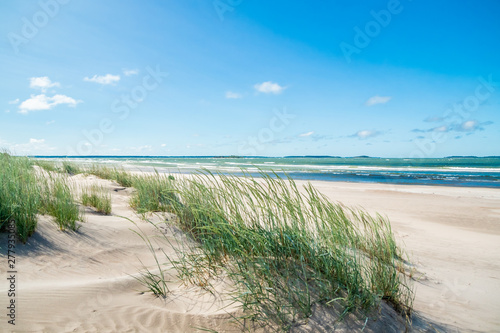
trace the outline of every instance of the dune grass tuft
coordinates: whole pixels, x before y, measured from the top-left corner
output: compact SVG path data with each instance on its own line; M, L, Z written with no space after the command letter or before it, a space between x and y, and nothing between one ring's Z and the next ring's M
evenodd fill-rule
M81 200L83 205L93 207L95 208L97 212L107 215L111 214L111 194L102 187L96 185L92 185L91 187L83 190L81 196Z
M111 168L104 166L97 165L93 165L88 169L87 168L86 173L91 174L103 179L113 180L125 187L133 187L134 176L126 171L115 168Z
M15 157L5 153L0 153L0 229L4 229L6 225L9 221L15 221L18 238L24 243L35 231L37 224L37 213L40 206L40 191L39 178L34 171L31 160L25 157Z
M0 153L0 229L3 229L8 221L15 221L18 239L24 243L36 231L38 213L53 215L60 229L70 229L74 230L78 228L76 221L81 220L82 216L79 210L79 206L75 203L71 190L66 178L60 175L54 176L49 173L37 172L32 166L37 165L48 171L54 170L55 165L23 157L12 156L6 153Z
M33 161L34 165L36 165L48 172L59 172L61 169L57 166L55 162L46 160L38 159L34 159Z
M145 175L136 177L133 182L133 186L136 190L133 195L130 202L131 207L135 209L140 213L153 212L163 212L172 210L172 205L177 199L173 189L174 178L157 173L154 175Z
M82 173L82 169L75 163L70 162L66 161L63 161L62 164L62 170L68 174L71 175L75 175L81 173Z
M76 221L83 221L83 216L78 205L75 201L72 190L65 176L63 175L50 175L43 180L45 180L42 193L42 198L41 213L47 214L53 216L60 229L64 230L68 229L76 231L79 227Z
M371 216L360 210L353 210L332 202L310 185L305 186L304 193L300 192L294 181L263 173L261 181L250 177L236 177L219 174L215 175L205 171L198 175L173 181L162 175L144 177L134 183L137 190L131 204L139 211L168 211L177 215L178 226L200 245L192 254L182 256L182 260L189 261L189 266L184 262L179 268L190 266L189 275L192 281L207 281L206 275L225 273L239 289L235 299L243 305L245 317L261 323L271 323L286 330L312 314L312 307L314 303L326 306L340 306L344 308L341 316L351 311L371 311L383 300L389 303L403 315L410 315L414 293L406 276L402 274L404 253L397 247L388 221L380 216ZM149 280L158 284L164 275L155 275L149 272ZM179 263L178 259L166 257L171 264ZM200 275L194 279L193 274Z
M135 177L126 171L115 169L114 180L119 184L125 187L132 187Z

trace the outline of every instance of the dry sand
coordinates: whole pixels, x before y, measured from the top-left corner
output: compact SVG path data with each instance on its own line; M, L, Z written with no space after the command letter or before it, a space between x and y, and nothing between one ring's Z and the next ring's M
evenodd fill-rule
M372 213L377 212L388 217L399 242L404 245L414 264L419 280L415 283L416 293L414 308L421 315L436 322L454 326L460 331L500 332L500 189L431 186L314 182L315 186L333 200L354 206L361 206ZM452 327L448 327L448 331L457 331Z
M216 292L212 294L195 287L184 286L174 279L168 284L172 292L166 301L140 292L144 289L134 278L143 265L154 268L154 259L143 241L130 230L138 228L124 217L131 219L149 236L155 233L152 227L133 212L128 205L131 189L125 189L110 181L79 175L71 178L79 184L100 183L112 192L113 207L112 216L102 216L87 209L86 220L78 232L61 232L49 217L41 217L37 231L26 245L17 244L17 304L16 327L8 326L6 315L1 316L0 331L31 332L187 332L196 331L195 327L207 327L219 331L235 331L235 327L226 323L237 310L228 299L217 293L231 288L223 281L216 282ZM417 277L415 306L417 323L426 322L450 331L500 331L500 191L496 189L462 188L326 182L312 182L316 187L332 199L353 206L361 206L373 213L377 212L388 217L399 242L404 244L413 262ZM0 295L7 299L6 261L2 251ZM383 331L391 327L369 325L365 331ZM171 228L165 231L173 241L176 230ZM309 326L309 331L320 331L318 327ZM4 233L1 237L2 245L7 243ZM402 327L395 325L391 330L398 330Z

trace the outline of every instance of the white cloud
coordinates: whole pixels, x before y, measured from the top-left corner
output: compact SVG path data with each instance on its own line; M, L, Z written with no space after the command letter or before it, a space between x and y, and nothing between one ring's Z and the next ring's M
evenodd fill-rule
M8 110L5 110L5 113L10 113L12 111Z
M381 96L375 95L377 96L370 97L365 103L366 106L372 106L378 104L384 104L388 102L392 99L392 97L386 96Z
M461 128L465 131L470 131L474 130L478 126L478 122L474 120L468 120L470 121L466 121L461 124Z
M161 147L166 147L168 145L164 144L161 144Z
M20 100L19 99L19 98L16 99L8 102L8 104L18 104Z
M478 122L477 120L468 120L461 123L452 123L448 125L444 125L428 129L414 129L411 131L416 133L437 132L449 132L453 131L462 132L471 132L480 131L484 130L486 126L493 124L493 121Z
M51 97L47 96L44 93L39 95L33 95L28 99L22 102L19 107L19 113L27 113L30 111L47 110L52 108L60 104L66 104L69 106L73 107L82 101L78 101L68 96L57 94Z
M139 72L139 70L137 69L123 69L123 72L125 76L129 76L138 74Z
M228 99L237 99L242 98L242 95L241 94L229 91L228 91L225 93L225 97Z
M302 137L307 137L315 133L313 132L315 131L311 131L309 132L300 134L299 136Z
M287 87L280 86L279 84L271 82L272 81L269 81L258 84L255 84L254 87L257 91L264 93L268 93L279 94Z
M448 131L448 127L446 126L441 126L433 128L433 131L436 132L446 132Z
M380 133L376 131L366 130L361 130L363 131L358 131L358 132L352 135L352 137L357 137L360 139L365 139L367 138L374 137L380 134Z
M38 139L30 138L29 143L30 144L35 145L39 144L43 144L45 141L45 139Z
M48 145L45 141L45 139L30 138L28 142L18 144L0 140L0 143L10 152L17 155L34 155L53 154L56 148Z
M56 122L54 121L56 120L50 120L52 121L48 121L47 120L46 125L50 125Z
M90 82L94 82L105 85L109 84L113 84L119 81L120 80L120 76L118 75L107 74L103 76L94 75L92 78L86 77L85 76L84 81Z
M40 89L42 92L46 92L47 89L53 87L60 87L60 86L59 82L52 82L49 78L45 76L46 77L33 77L29 79L30 81L30 88L36 89Z

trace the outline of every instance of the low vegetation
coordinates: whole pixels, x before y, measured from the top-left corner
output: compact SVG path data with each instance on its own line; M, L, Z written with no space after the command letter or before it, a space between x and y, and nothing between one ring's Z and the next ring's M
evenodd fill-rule
M40 212L46 214L53 216L60 229L64 230L68 229L77 231L78 227L77 221L84 220L80 210L79 206L75 201L72 190L69 186L65 175L49 175L44 178L43 188L41 193L42 201Z
M408 279L404 274L403 253L396 245L389 222L380 216L371 216L362 211L350 209L330 201L309 184L301 193L293 180L262 174L262 180L246 177L235 177L203 172L196 176L174 180L162 175L146 176L135 181L136 192L131 203L139 211L166 211L176 214L178 226L199 245L178 251L174 257L168 255L166 259L175 269L177 275L207 289L211 278L221 275L228 276L238 289L235 299L243 305L246 319L251 319L255 322L268 323L286 330L312 314L312 307L315 303L327 306L342 307L341 317L351 311L372 311L383 299L404 315L410 315L413 295ZM159 275L147 270L141 281L156 295L166 296L165 275L161 269Z
M33 168L32 161L24 157L13 157L6 153L0 153L0 229L5 229L10 220L15 222L17 233L20 241L24 242L35 232L37 224L37 215L40 205L40 189L39 178L35 173Z
M81 196L81 200L83 205L93 207L98 212L107 215L111 213L112 204L111 206L111 194L102 187L96 185L92 185L91 187L83 190Z
M12 156L7 153L0 153L0 229L4 229L9 221L15 221L17 237L23 244L35 232L37 224L37 214L51 214L61 229L77 229L77 221L82 219L78 206L75 202L66 178L61 176L55 177L37 172L34 168L35 164L46 170L53 170L53 164L33 160L26 157L20 157Z
M62 161L62 163L58 163L58 162L41 159L33 159L32 162L34 164L48 172L53 172L66 173L70 175L74 175L82 173L83 169L77 164L73 162L67 161Z
M70 175L75 175L81 173L82 173L83 170L75 163L74 163L67 161L63 161L62 164L62 168L63 172L65 172Z
M33 159L33 164L36 165L41 168L48 172L58 172L61 170L57 165L55 162L41 159L35 159L34 161Z
M178 199L173 190L174 186L173 187L174 178L171 176L161 175L157 173L156 174L136 177L133 182L133 186L136 190L134 193L130 202L131 207L135 209L140 213L153 212L158 212L173 211L172 203Z
M86 173L95 175L100 178L105 179L112 180L125 187L133 187L134 176L127 172L114 168L105 167L105 166L94 165L85 171Z
M312 315L313 305L317 305L339 309L339 318L352 311L368 313L384 301L408 319L412 309L413 293L409 278L405 275L404 252L396 244L389 222L381 216L372 216L360 210L351 209L330 201L309 184L300 190L292 179L262 173L260 178L227 176L206 171L187 177L175 177L159 174L134 176L122 170L95 166L86 170L63 162L62 173L49 173L42 175L33 168L34 162L30 159L0 154L0 222L3 227L7 221L15 220L19 239L24 242L36 229L36 213L46 213L53 216L61 229L78 229L77 223L82 217L67 180L67 174L75 174L83 171L136 188L129 204L140 213L165 212L175 214L175 225L183 231L185 236L173 243L165 233L161 233L163 244L174 248L175 255L158 256L155 251L157 247L146 235L139 233L154 254L157 266L154 270L146 269L138 279L155 295L166 297L169 293L168 282L171 275L166 268L170 266L177 278L210 291L212 287L211 282L222 276L229 278L235 287L234 300L242 304L244 316L238 319L287 330ZM110 194L101 187L94 186L82 192L82 204L94 207L99 212L109 214L111 210ZM52 171L52 165L35 161L39 167Z

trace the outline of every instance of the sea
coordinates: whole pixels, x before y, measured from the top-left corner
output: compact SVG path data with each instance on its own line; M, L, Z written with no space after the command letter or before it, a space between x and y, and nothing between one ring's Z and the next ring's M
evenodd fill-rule
M289 176L294 179L370 183L403 184L412 185L429 185L500 188L500 156L484 157L457 157L412 159L408 158L381 158L364 156L356 157L308 156L269 157L205 156L184 156L180 157L158 156L84 156L80 157L62 156L35 156L33 157L61 161L66 160L87 165L98 164L138 171L149 171L156 170L162 173L190 173L202 171L218 172L223 174L248 175L259 177L264 173L279 177Z

